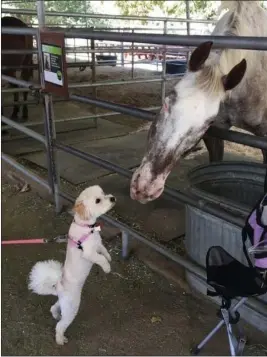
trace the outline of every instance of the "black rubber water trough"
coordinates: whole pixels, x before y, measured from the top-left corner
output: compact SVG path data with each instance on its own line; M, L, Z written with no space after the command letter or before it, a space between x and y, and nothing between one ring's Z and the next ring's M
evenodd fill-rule
M186 60L172 60L170 61L166 61L166 74L181 74L185 73L187 68L187 64Z
M97 65L106 66L116 66L117 62L117 56L113 55L96 55Z

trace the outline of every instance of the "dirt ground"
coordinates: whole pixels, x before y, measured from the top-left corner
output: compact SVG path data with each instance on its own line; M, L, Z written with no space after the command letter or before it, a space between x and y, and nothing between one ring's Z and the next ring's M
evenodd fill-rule
M85 285L80 311L67 333L70 342L63 347L58 347L54 341L54 330L55 324L48 310L55 299L51 297L39 296L27 292L27 277L32 266L36 261L51 258L64 260L65 245L35 245L3 246L2 251L2 355L157 355L189 355L191 347L203 338L208 331L216 324L215 306L190 294L153 272L134 257L127 262L120 260L120 241L116 238L105 242L113 258L111 274L106 275L95 266ZM52 206L32 192L19 193L16 188L4 182L2 186L2 239L44 237L52 237L66 232L71 219L66 212L56 217ZM244 355L267 355L266 336L251 328L245 327L251 342ZM212 340L203 351L203 355L228 355L226 335L222 330Z

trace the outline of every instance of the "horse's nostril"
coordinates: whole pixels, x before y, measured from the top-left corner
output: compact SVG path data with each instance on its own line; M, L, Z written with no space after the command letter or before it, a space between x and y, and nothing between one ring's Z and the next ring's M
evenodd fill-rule
M111 197L110 198L111 203L112 202L116 202L116 198L113 196Z

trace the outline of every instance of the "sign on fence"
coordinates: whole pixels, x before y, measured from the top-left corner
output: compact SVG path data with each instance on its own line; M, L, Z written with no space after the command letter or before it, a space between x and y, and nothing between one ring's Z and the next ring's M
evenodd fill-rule
M45 91L59 95L68 98L69 96L68 85L67 70L65 54L65 48L64 33L58 32L52 32L43 28L40 32L41 45L43 66L44 71Z

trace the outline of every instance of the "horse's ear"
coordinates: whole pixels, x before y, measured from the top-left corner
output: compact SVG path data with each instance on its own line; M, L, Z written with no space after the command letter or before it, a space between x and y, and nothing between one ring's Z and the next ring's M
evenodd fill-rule
M247 65L247 63L245 59L242 60L242 61L232 68L232 70L226 75L222 77L222 80L225 91L230 90L237 86L241 81L243 78L246 71Z
M212 41L208 41L201 44L195 49L191 55L189 62L189 70L193 72L199 71L207 59L210 53L213 43Z

